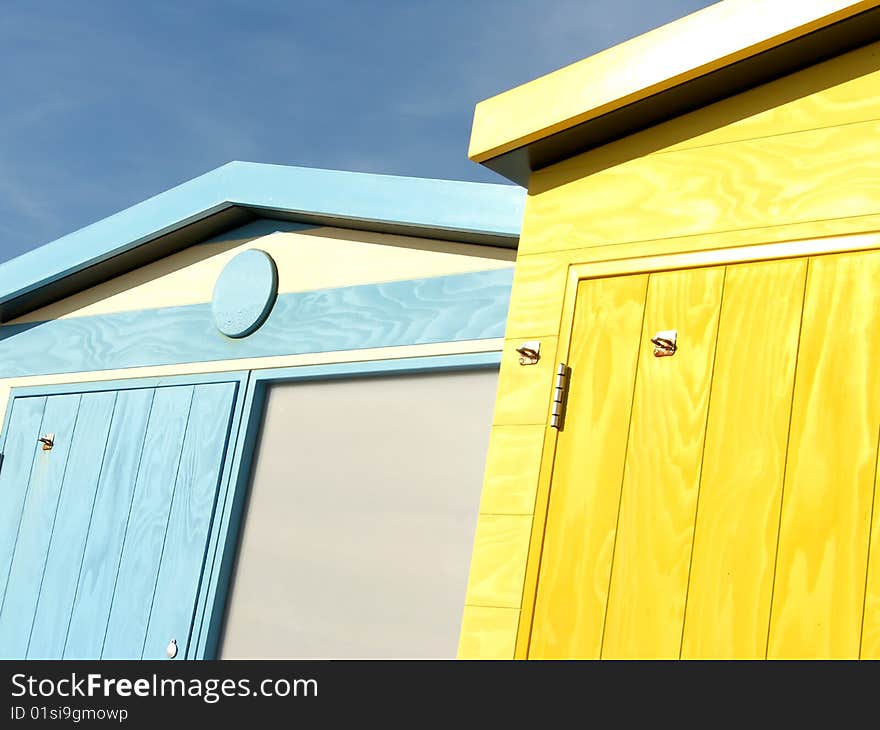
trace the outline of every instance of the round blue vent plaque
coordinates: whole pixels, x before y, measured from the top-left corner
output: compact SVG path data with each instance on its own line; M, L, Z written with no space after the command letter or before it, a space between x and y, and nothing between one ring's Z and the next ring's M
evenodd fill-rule
M256 331L268 317L276 298L278 285L277 269L272 258L262 250L250 249L237 255L226 264L215 284L212 300L212 311L215 324L222 334L234 338L244 337Z

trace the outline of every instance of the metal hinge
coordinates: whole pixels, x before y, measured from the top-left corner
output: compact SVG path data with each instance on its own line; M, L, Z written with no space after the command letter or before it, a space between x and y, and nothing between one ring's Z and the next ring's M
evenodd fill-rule
M562 430L564 421L565 409L567 397L570 369L564 362L560 362L557 367L556 376L552 393L551 412L550 423L551 427Z

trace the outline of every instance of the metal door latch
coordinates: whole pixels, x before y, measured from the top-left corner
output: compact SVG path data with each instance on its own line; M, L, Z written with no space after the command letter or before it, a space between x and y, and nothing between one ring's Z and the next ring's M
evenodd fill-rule
M53 449L55 437L54 433L46 433L38 438L38 440L42 445L42 450L47 451Z
M533 365L537 363L540 358L540 341L527 341L519 345L516 350L520 355L519 361L520 365Z
M655 357L666 357L674 355L677 349L677 330L666 330L662 331L658 331L650 341L654 346L653 353Z

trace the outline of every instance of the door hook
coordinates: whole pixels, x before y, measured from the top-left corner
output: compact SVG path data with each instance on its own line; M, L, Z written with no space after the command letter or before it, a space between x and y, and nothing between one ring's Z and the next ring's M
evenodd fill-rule
M516 352L520 354L519 361L520 365L533 365L537 363L540 358L540 341L529 341L521 343L516 349Z
M677 349L677 330L667 330L657 332L654 337L650 340L654 347L653 353L655 357L666 357L674 355Z

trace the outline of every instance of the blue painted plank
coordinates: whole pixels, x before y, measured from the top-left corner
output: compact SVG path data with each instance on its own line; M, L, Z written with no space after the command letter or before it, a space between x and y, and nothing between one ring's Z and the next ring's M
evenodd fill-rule
M181 458L156 589L143 654L144 659L164 659L169 640L176 639L180 659L187 656L190 635L211 524L226 452L236 390L235 383L196 386Z
M47 560L27 651L27 658L44 659L59 659L63 657L65 639L76 592L77 581L91 521L92 513L116 398L115 392L84 393L81 401Z
M233 162L0 265L0 309L5 303L149 242L157 237L232 206L284 212L286 217L301 215L306 223L318 216L337 225L370 229L418 228L454 239L457 233L498 237L517 241L527 193L516 186L426 179L238 162Z
M0 327L0 377L7 377L296 354L504 337L513 269L482 272L279 295L271 314L261 328L243 340L225 337L214 327L210 303L110 314Z
M102 658L128 659L141 658L170 512L183 443L194 392L193 385L157 389L143 449L143 455L131 507L102 654Z
M188 373L180 375L169 375L149 377L135 377L110 380L75 383L60 383L49 385L15 386L12 390L14 398L24 397L78 393L137 390L178 385L193 385L218 382L239 382L245 380L250 371L224 371L213 373Z
M216 659L217 638L221 630L231 574L238 542L238 533L249 480L250 460L262 420L265 387L256 387L252 370L245 380L239 384L231 428L231 434L208 546L203 576L204 589L198 597L186 659Z
M271 368L252 371L252 381L263 386L272 382L286 382L298 380L308 380L359 377L379 374L388 375L399 373L411 374L444 371L455 371L488 368L498 369L501 362L500 343L498 350L475 353L416 357L366 361L357 361L318 365Z
M37 449L35 463L30 478L4 598L0 610L0 658L24 658L40 591L65 473L73 439L81 395L50 396L46 403L41 430L55 433L54 447L47 451Z
M77 576L77 587L69 622L66 626L65 658L80 659L98 659L100 655L111 607L118 568L154 395L154 389L122 391L118 395L107 442L112 445L105 457L98 484L91 521L81 564L73 569Z
M41 424L46 402L45 396L12 399L10 418L6 428L7 433L0 473L0 544L0 606L3 601L26 495L29 479L36 457Z

